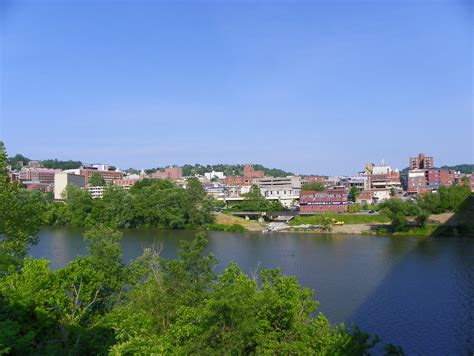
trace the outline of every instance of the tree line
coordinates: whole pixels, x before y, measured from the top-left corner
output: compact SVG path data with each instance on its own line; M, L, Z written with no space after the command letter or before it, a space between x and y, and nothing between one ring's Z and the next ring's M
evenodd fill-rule
M44 212L44 220L47 225L69 225L79 227L87 227L102 224L118 228L133 228L137 227L150 228L166 228L177 229L202 227L213 222L214 201L207 193L197 178L189 178L185 189L176 185L170 181L157 179L146 179L138 182L128 190L118 186L112 185L106 186L102 199L93 199L88 191L73 185L67 185L64 194L65 202L50 202L46 204Z
M395 198L385 201L379 205L382 213L390 219L391 223L391 232L402 232L408 230L410 226L414 223L419 227L425 227L431 214L438 214L448 212L458 212L471 195L471 190L466 181L462 183L448 187L439 187L436 193L428 192L420 196L415 200L403 200Z

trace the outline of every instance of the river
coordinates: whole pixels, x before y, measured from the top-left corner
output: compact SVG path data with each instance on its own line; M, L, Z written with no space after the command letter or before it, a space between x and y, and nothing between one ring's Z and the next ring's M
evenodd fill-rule
M468 354L474 352L474 239L457 238L374 237L351 235L324 235L293 233L240 233L210 232L208 250L215 254L220 261L217 272L221 272L230 261L236 261L247 274L261 267L280 268L283 274L296 276L301 285L316 290L315 298L320 301L319 309L334 323L355 323L365 331L379 335L384 343L392 343L402 346L406 354ZM86 254L86 245L78 229L44 229L40 234L39 244L33 247L30 252L33 257L44 257L50 260L52 268L61 268L76 256ZM140 255L146 246L156 246L162 249L162 257L175 258L180 240L190 240L194 235L193 231L126 230L122 241L124 260L128 261Z

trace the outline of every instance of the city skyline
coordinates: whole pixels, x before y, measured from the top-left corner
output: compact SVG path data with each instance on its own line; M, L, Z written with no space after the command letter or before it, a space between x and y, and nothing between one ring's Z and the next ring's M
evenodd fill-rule
M420 153L406 158L407 164L400 166L396 166L384 159L378 161L368 160L362 164L357 171L345 173L346 174L331 174L331 172L324 172L316 170L310 171L293 171L284 167L267 165L261 162L217 162L213 163L199 162L192 163L188 162L181 164L172 163L163 165L158 165L143 167L132 166L128 167L122 167L110 161L85 161L80 159L68 158L58 161L80 161L83 166L94 165L109 165L118 169L125 171L130 169L139 170L162 169L170 167L182 167L186 165L200 165L204 167L211 166L211 170L218 169L213 166L223 165L239 165L244 166L249 164L251 165L258 164L270 169L279 169L299 175L310 175L314 174L318 175L335 176L349 176L357 174L363 171L367 168L367 164L372 164L376 166L384 166L391 167L392 169L401 171L405 169L418 169L412 167L412 160L418 158L421 154L424 158L424 153ZM430 156L428 157L434 164L428 168L450 167L460 165L472 165L472 163L460 162L453 164L439 163ZM42 161L52 159L58 159L50 157L45 159L34 158L19 152L22 155L29 160L41 162ZM17 154L8 154L8 149L7 151L8 157L13 157Z
M398 2L394 4L373 2L303 3L278 2L271 5L262 2L222 4L208 2L192 3L122 3L88 2L87 7L75 2L2 2L2 79L0 139L5 141L10 156L19 153L34 159L53 158L112 163L122 168L147 168L177 164L257 163L294 172L342 175L359 171L367 161L377 163L384 159L390 166L402 169L408 165L406 157L423 152L435 157L435 166L473 163L472 84L472 7L468 1L436 2Z

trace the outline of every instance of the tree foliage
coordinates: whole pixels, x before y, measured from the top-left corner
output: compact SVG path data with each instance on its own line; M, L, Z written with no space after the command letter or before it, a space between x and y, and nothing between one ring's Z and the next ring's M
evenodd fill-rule
M233 203L232 208L236 208L242 211L254 212L277 211L284 211L285 207L277 200L273 201L267 200L261 193L261 191L257 185L252 185L248 193L242 195L245 199L242 201L237 203Z
M324 183L320 182L313 182L309 183L306 183L302 185L301 190L304 191L319 191L317 192L325 191L326 189L326 187Z
M6 152L3 142L0 141L0 274L7 269L9 265L15 265L22 258L26 255L29 245L37 242L36 235L42 222L42 213L45 208L46 202L41 194L37 192L28 192L16 183L9 181L6 169Z
M195 164L193 165L189 164L185 164L182 168L184 176L204 175L204 173L212 171L219 171L223 172L226 176L239 175L243 175L244 164L221 164L207 165ZM269 168L259 164L254 164L254 169L259 170L263 170L266 176L280 177L284 177L294 174L280 169L274 168ZM158 169L151 169L150 173L155 171Z
M96 172L94 172L91 176L88 183L91 186L106 186L106 183L104 178L103 177L103 176Z
M65 204L50 202L47 207L44 216L45 222L50 225L70 225L80 227L88 227L100 224L116 228L153 227L177 229L201 227L213 223L214 200L208 196L201 183L197 179L193 178L188 181L186 190L167 180L153 179L146 179L138 182L128 190L118 186L110 185L106 187L102 199L93 199L88 191L73 185L68 185L64 191Z

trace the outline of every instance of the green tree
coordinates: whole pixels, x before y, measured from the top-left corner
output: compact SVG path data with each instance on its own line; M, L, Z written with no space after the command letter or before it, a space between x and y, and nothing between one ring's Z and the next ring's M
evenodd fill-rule
M318 191L318 192L327 190L326 189L326 187L324 183L320 182L313 182L309 183L306 183L302 185L301 190L306 191Z
M393 187L391 187L390 190L390 195L391 197L395 197L397 193L397 190Z
M326 232L331 232L333 228L334 216L331 214L325 214L321 216L321 220L320 224L321 228L321 231Z
M91 196L88 191L86 191L75 185L70 184L67 185L63 194L65 199L66 207L66 218L69 224L77 227L86 226L91 222L88 218L92 210L93 206L93 200Z
M106 184L105 180L101 174L94 172L91 176L88 184L91 186L106 186Z
M26 255L29 245L37 243L37 234L42 223L42 214L45 209L46 203L40 194L29 192L22 188L16 183L10 183L8 177L6 169L6 154L4 144L0 140L0 272L5 271L8 266L12 264L18 264L21 259Z
M327 319L321 314L314 318L318 303L313 300L313 292L305 288L301 288L294 277L283 277L278 270L261 270L259 285L258 278L251 278L244 274L235 263L231 263L217 279L211 270L216 261L211 257L202 255L205 240L200 238L185 247L186 251L178 261L171 262L159 261L151 264L152 273L145 283L134 288L130 302L115 309L108 319L108 325L117 331L117 342L110 351L114 354L164 354L168 353L189 354L346 354L365 355L379 340L361 331L357 327L347 328L343 325L332 327Z
M251 187L249 193L241 195L246 199L240 203L241 210L246 211L267 211L269 208L269 202L262 195L260 190L258 186L254 184Z
M391 221L391 228L393 232L405 230L408 221L407 217L416 213L416 208L412 202L403 201L400 199L394 198L383 202L380 206L382 214L388 217Z
M102 199L94 201L94 205L91 214L94 221L114 227L119 228L128 228L133 227L134 221L134 211L133 213L134 196L122 187L111 185L105 189Z
M198 179L193 177L187 180L186 194L187 198L187 206L188 224L191 226L201 226L208 223L212 223L213 220L212 212L214 208L213 198L209 197L205 189L201 183Z
M350 192L350 198L352 202L356 202L357 196L360 194L359 190L355 187L351 187Z

